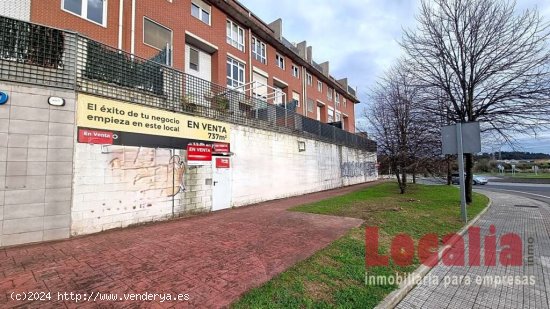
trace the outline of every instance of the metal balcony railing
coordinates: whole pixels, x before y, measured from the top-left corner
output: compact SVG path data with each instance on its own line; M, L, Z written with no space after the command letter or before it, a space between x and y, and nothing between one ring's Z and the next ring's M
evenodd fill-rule
M271 104L242 92L230 89L187 74L154 61L141 58L102 44L78 34L33 24L0 16L0 80L71 89L82 92L159 108L175 112L191 114L254 127L312 138L337 144L376 152L376 142L306 117L284 107Z

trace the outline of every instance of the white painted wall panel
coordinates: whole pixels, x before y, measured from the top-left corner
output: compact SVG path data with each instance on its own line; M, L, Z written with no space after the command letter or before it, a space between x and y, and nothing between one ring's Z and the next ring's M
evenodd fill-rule
M0 15L1 15L17 19L26 21L30 21L30 10L31 0L0 0Z

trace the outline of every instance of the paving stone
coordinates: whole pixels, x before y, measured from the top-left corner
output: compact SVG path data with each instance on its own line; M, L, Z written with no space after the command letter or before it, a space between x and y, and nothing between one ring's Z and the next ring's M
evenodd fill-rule
M345 194L374 184L371 183L310 194L292 198L267 202L252 206L217 212L195 217L114 231L56 242L0 249L0 288L4 294L14 290L23 291L79 292L88 293L98 291L114 293L189 293L192 301L175 305L179 307L219 308L227 307L248 289L259 286L286 269L310 256L344 234L351 228L361 225L362 221L358 219L308 214L286 211L291 207ZM13 222L11 228L20 233L9 239L2 238L3 244L15 244L28 241L53 240L69 236L69 229L57 228L56 222L68 223L69 215L44 217L43 225L52 229L38 232L23 232L16 229L33 222ZM49 202L45 204L45 215L68 214L69 202ZM128 302L115 304L116 307L170 307L176 304ZM47 305L39 302L22 303L9 300L6 304L0 303L0 307L37 307ZM51 307L82 307L84 303L47 303ZM112 307L113 303L85 303L88 307ZM65 192L51 191L60 194L69 194Z
M481 266L449 266L438 265L431 270L431 274L436 274L440 276L469 276L473 278L479 277L489 279L505 278L510 277L515 278L527 276L535 276L535 285L506 284L487 281L481 285L474 282L467 286L464 282L457 286L443 286L443 284L418 287L412 290L396 308L410 308L415 300L428 299L422 303L422 308L481 308L548 308L550 300L546 284L550 281L548 277L548 270L541 261L550 256L550 205L537 201L512 195L490 192L483 192L491 197L493 204L489 211L482 216L475 226L481 227L482 243L484 243L484 237L489 234L490 225L495 225L497 240L506 234L513 233L520 236L523 244L524 261L522 266L509 266L501 265L499 261L502 250L497 243L496 258L490 257L486 260L483 253L485 247L481 248ZM528 264L528 247L529 239L533 240L534 253L531 258L535 263ZM518 207L514 205L533 205L539 208ZM485 262L495 261L495 266L486 266ZM467 247L467 236L465 238Z

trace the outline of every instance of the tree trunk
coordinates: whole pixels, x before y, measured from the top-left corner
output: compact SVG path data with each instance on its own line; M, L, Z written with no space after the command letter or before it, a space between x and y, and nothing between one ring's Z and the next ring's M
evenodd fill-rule
M407 181L407 173L406 169L402 168L401 171L402 176L401 177L401 181L400 192L401 194L405 194L406 193Z
M451 162L451 158L448 154L446 157L447 169L447 185L452 185L452 177Z
M473 200L472 193L473 173L473 169L474 161L473 154L465 154L465 169L466 175L465 179L466 197L466 203L471 204Z
M416 184L416 172L417 171L413 170L413 175L412 173L413 180L413 184Z

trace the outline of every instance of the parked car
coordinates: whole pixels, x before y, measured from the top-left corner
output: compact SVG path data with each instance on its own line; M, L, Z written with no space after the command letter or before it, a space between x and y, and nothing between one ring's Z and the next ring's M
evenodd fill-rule
M473 175L473 185L484 185L488 183L488 179L482 176L477 175ZM460 180L459 173L453 173L452 176L452 181L451 179L452 184L456 184L456 185L460 184Z

